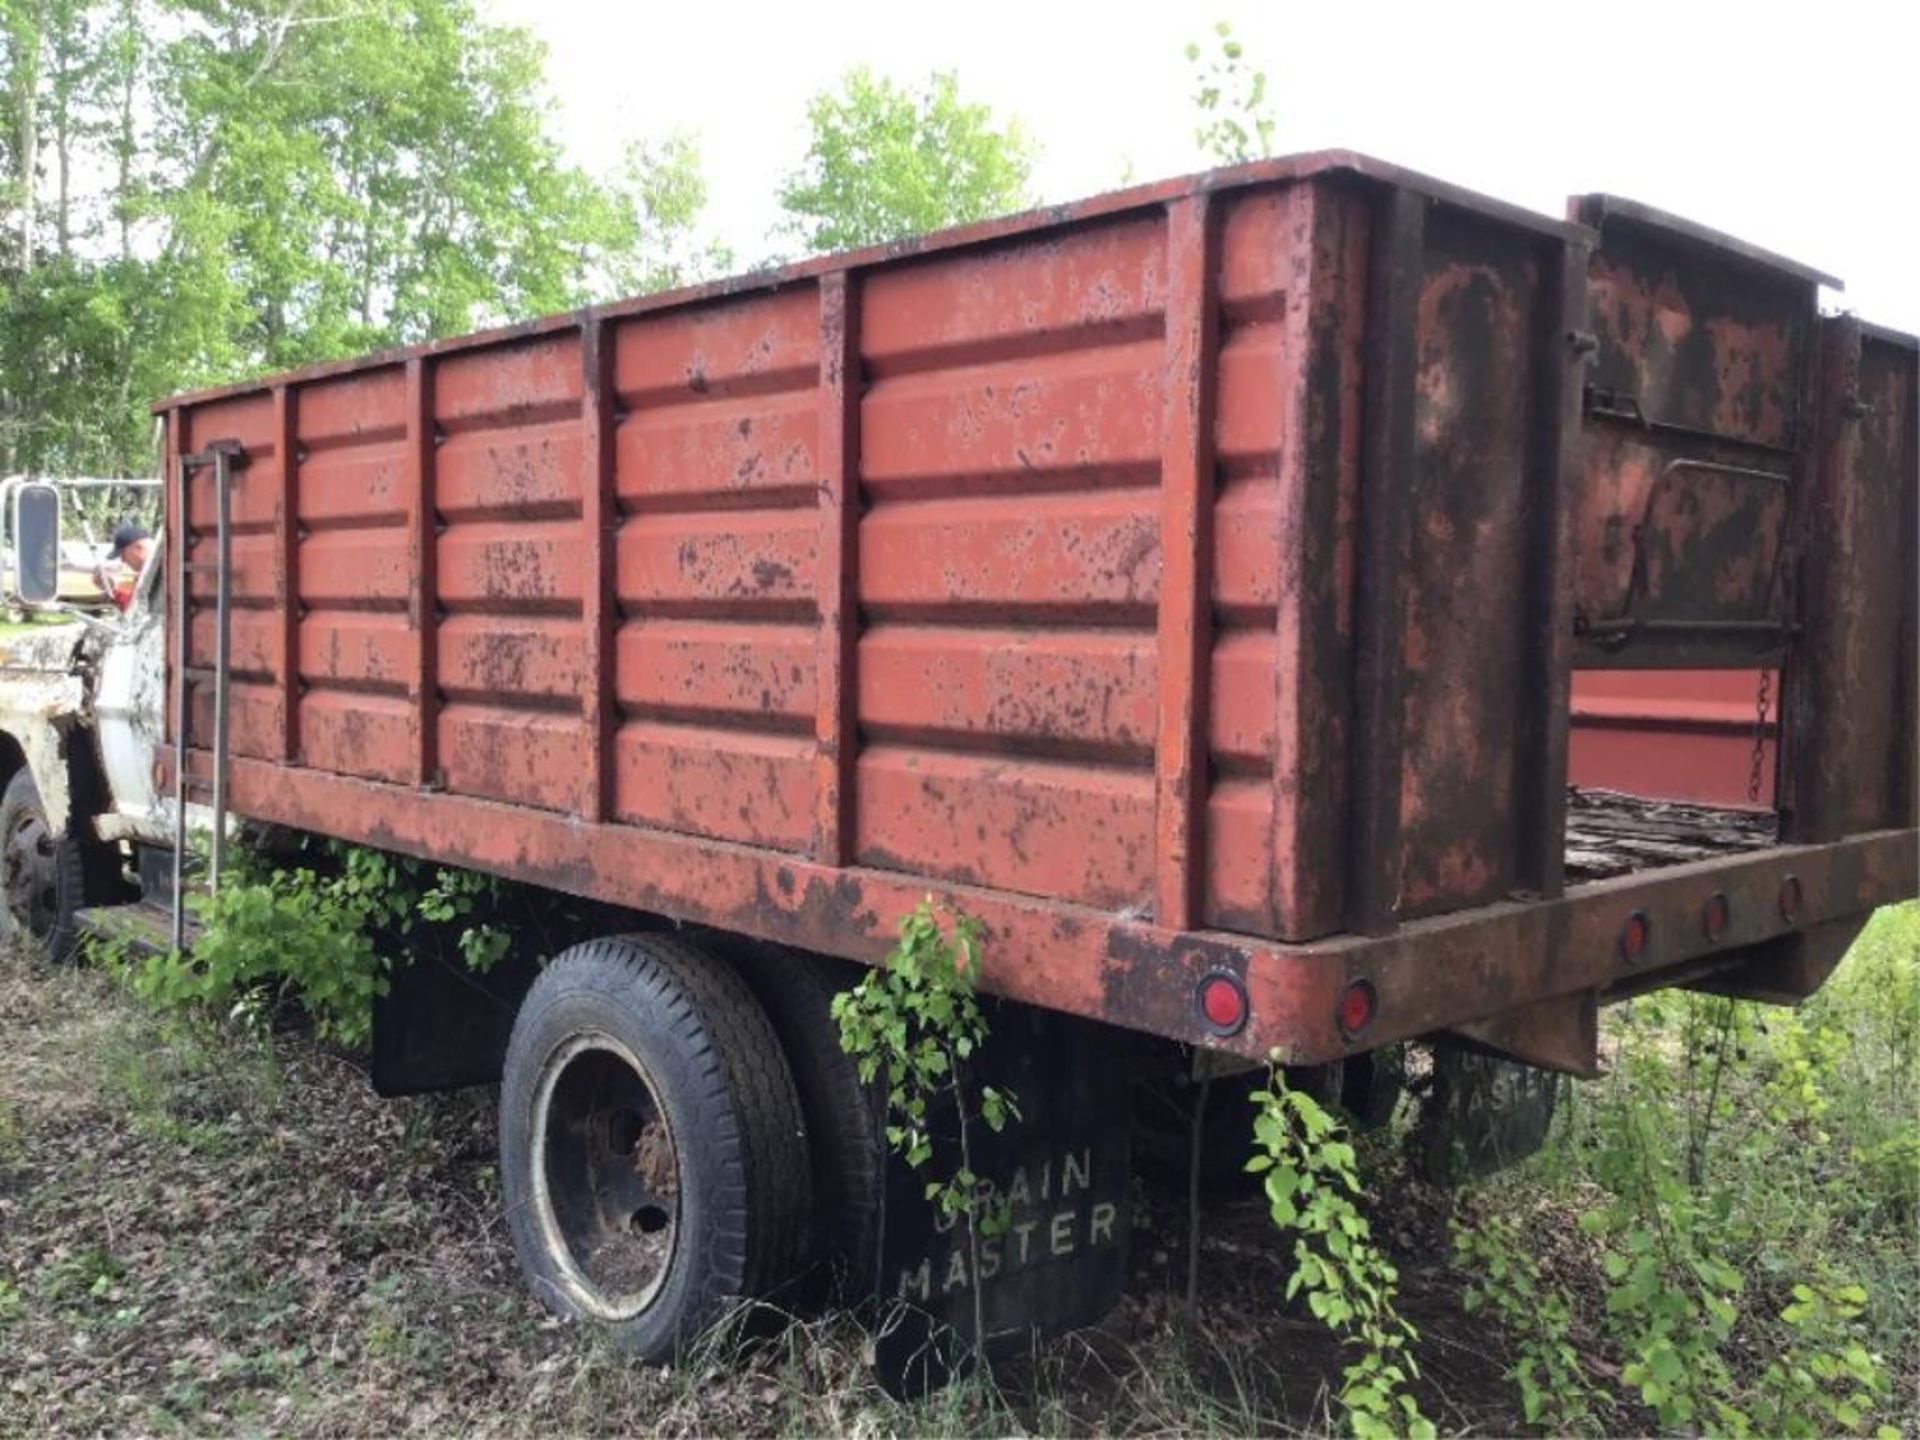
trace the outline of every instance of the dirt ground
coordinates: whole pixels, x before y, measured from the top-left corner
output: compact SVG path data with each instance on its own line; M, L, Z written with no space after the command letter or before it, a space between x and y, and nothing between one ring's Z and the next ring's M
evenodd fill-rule
M1145 1188L1129 1298L1100 1329L1051 1341L996 1370L993 1389L964 1385L913 1408L896 1405L875 1388L862 1361L863 1335L845 1316L799 1320L773 1341L670 1371L638 1367L546 1316L521 1288L500 1214L490 1092L393 1102L375 1098L359 1064L291 1035L256 1041L161 1021L136 1008L100 974L0 963L0 1433L563 1434L1296 1433L1326 1430L1326 1383L1338 1373L1339 1352L1314 1322L1280 1303L1287 1256L1256 1202L1222 1205L1206 1218L1199 1314L1184 1315L1184 1215L1176 1198ZM1422 1332L1423 1406L1445 1433L1511 1434L1520 1428L1498 1338L1459 1309L1459 1279L1444 1263L1442 1201L1402 1180L1381 1197L1382 1230L1402 1269L1404 1310Z

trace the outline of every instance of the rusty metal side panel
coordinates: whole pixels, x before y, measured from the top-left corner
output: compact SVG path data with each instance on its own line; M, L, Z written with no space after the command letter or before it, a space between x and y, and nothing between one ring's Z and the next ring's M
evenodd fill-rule
M313 768L1118 911L1293 940L1329 935L1351 919L1357 836L1367 839L1368 929L1498 896L1516 880L1517 655L1540 631L1526 490L1552 458L1539 424L1542 258L1556 242L1393 187L1325 177L1234 191L658 313L615 316L305 381L286 393L186 407L192 425L247 445L258 476L296 506L297 678L285 683L273 613L235 638L242 680L258 675L264 708L235 705L244 752L275 759L290 733ZM1361 574L1362 483L1394 536ZM1392 365L1405 435L1383 463L1380 379ZM298 484L283 486L272 463L274 418L296 436ZM1374 723L1353 724L1363 672L1380 683ZM243 510L273 564L272 511Z
M1860 704L1846 709L1861 725L1844 743L1857 761L1858 780L1843 791L1842 827L1844 834L1920 823L1920 664L1920 460L1920 345L1915 339L1866 330L1863 336L1858 392L1862 404L1859 513L1854 535L1860 547L1858 583L1865 588L1856 612L1861 624L1849 658L1849 672L1861 679ZM1904 603L1887 603L1887 596L1901 596Z
M1868 329L1851 316L1822 321L1810 503L1805 509L1806 538L1801 603L1804 633L1789 672L1787 832L1793 839L1820 840L1913 822L1915 593L1920 577L1914 516L1920 472L1916 382L1920 364L1912 341Z
M1241 172L1017 224L651 304L628 305L176 406L170 445L242 444L234 795L239 812L521 877L574 893L867 961L885 952L896 916L931 888L948 890L989 926L988 986L1022 999L1199 1043L1325 1060L1354 1047L1335 1020L1342 987L1364 977L1382 1002L1368 1045L1616 981L1623 915L1653 915L1652 965L1667 969L1792 930L1778 897L1793 878L1812 924L1911 890L1911 831L1561 889L1535 850L1556 830L1557 696L1567 663L1558 515L1572 457L1579 581L1612 585L1606 533L1642 514L1674 461L1702 466L1708 482L1669 496L1672 539L1687 504L1717 503L1735 523L1697 554L1673 549L1655 587L1693 622L1715 550L1777 527L1714 492L1734 466L1798 476L1806 402L1777 395L1777 346L1740 286L1811 287L1746 256L1720 329L1723 276L1673 287L1716 364L1748 363L1750 385L1692 410L1694 350L1668 347L1668 290L1605 280L1647 315L1634 418L1589 412L1591 444L1568 456L1570 315L1592 288L1583 232L1520 222L1444 190L1326 169ZM1912 815L1913 599L1893 646L1891 813ZM1237 1038L1210 1037L1195 1008L1195 982L1218 968L1246 978L1254 1015ZM1911 534L1913 451L1893 432L1859 446L1868 468L1898 470ZM1913 411L1910 349L1862 381ZM1724 943L1701 932L1700 909L1724 881L1735 919ZM1721 666L1735 655L1710 628L1688 643Z
M852 854L869 865L1146 914L1154 906L1156 698L1168 681L1155 643L1163 576L1161 473L1169 347L1164 325L1172 270L1166 210L872 272L862 282L859 355L862 371L858 603L865 623L855 661L861 749L854 770Z
M392 365L333 379L309 382L297 388L294 423L298 482L294 499L298 626L296 647L298 760L305 764L346 775L411 782L420 732L409 692L416 666L418 633L409 621L408 525L418 494L417 464L407 449L407 380L404 366Z
M612 814L621 821L798 852L814 845L816 670L822 587L838 581L822 567L822 300L817 284L613 325L613 382L619 425L615 443L616 565L615 696L620 723L614 737Z
M1590 372L1597 407L1618 412L1629 422L1697 432L1776 449L1797 449L1801 422L1799 389L1812 318L1810 285L1795 279L1753 284L1751 271L1703 249L1686 250L1638 225L1593 217L1605 237L1590 266L1593 332L1599 343Z
M1360 465L1370 206L1357 187L1317 182L1235 196L1222 219L1221 318L1216 435L1219 483L1212 525L1213 640L1208 708L1209 755L1214 779L1208 806L1206 920L1227 929L1304 939L1338 930L1342 918L1349 737L1338 720L1350 707L1355 501Z
M1893 660L1889 671L1893 706L1885 823L1907 827L1920 826L1920 338L1868 329L1863 342L1863 397L1871 407L1864 432L1864 458L1868 473L1879 477L1875 487L1882 498L1872 511L1875 526L1884 518L1895 522L1905 541L1890 572L1904 600L1899 628L1893 632Z
M1206 744L1213 630L1209 568L1217 481L1215 436L1219 327L1218 206L1203 193L1168 207L1169 281L1166 307L1164 412L1160 464L1162 582L1156 641L1160 675L1155 774L1155 867L1153 913L1158 924L1185 931L1197 924L1201 874L1206 862L1204 818L1212 789Z
M430 594L422 624L431 627L431 673L422 689L432 700L429 783L460 793L575 813L585 807L587 768L581 761L585 590L589 569L583 522L583 493L592 476L585 422L585 360L580 332L572 331L513 346L448 357L433 365L424 406L432 432L419 464L431 468Z
M1589 241L1584 237L1570 237L1560 243L1539 245L1541 281L1535 320L1535 394L1527 504L1528 617L1523 630L1519 685L1533 700L1519 708L1514 756L1517 828L1515 880L1519 891L1548 898L1565 890L1572 663L1573 497L1577 481L1589 303L1587 282Z
M1537 469L1533 430L1539 398L1534 371L1542 267L1529 241L1442 211L1430 216L1417 304L1413 490L1394 500L1406 507L1406 546L1398 591L1402 612L1401 693L1404 758L1400 786L1400 913L1403 918L1484 903L1505 894L1516 875L1515 753L1521 739L1521 709L1547 702L1520 683L1531 628L1529 487L1551 488Z
M192 454L217 441L234 441L245 449L245 463L234 471L232 486L232 604L230 668L230 745L232 754L263 758L280 756L285 725L283 660L277 639L286 581L279 536L284 457L272 393L261 392L196 408L182 417L179 454ZM204 744L213 734L213 688L210 677L215 647L215 576L209 572L189 574L190 631L187 654L190 733ZM187 507L187 559L191 564L215 561L217 504L211 468L198 471L190 480Z

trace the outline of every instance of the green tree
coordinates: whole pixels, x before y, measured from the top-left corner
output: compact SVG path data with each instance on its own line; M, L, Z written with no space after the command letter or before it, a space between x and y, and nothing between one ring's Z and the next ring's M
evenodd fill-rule
M1019 210L1033 203L1028 187L1034 150L1018 120L1000 124L987 106L962 100L954 73L937 73L916 89L858 67L846 73L838 89L816 95L807 105L811 139L805 161L781 184L780 201L788 215L779 234L816 252L870 245Z
M1211 47L1191 42L1184 53L1195 74L1193 101L1197 114L1195 142L1202 155L1214 164L1238 164L1272 155L1277 126L1267 94L1267 73L1252 67L1226 21L1217 22Z
M609 195L614 208L614 225L625 239L599 256L592 277L593 298L635 295L696 283L732 270L734 261L731 249L697 229L709 197L697 145L684 134L674 133L659 142L639 141L628 145Z
M226 280L245 323L238 334L247 360L276 365L440 335L559 309L651 280L639 245L648 223L684 228L702 200L696 157L684 141L653 153L693 181L642 191L646 174L604 183L565 163L548 129L540 47L525 31L482 23L469 0L361 0L308 10L284 0L179 0L193 26L168 48L162 83L178 125L160 142L165 168L179 179L163 201L175 254L203 251L227 256ZM679 209L650 215L649 196Z
M0 222L0 470L140 472L153 464L147 400L176 389L471 329L696 278L722 259L692 236L706 197L696 150L683 137L633 149L614 176L593 176L566 162L551 134L541 48L526 32L481 21L473 0L0 0L0 192L9 202Z

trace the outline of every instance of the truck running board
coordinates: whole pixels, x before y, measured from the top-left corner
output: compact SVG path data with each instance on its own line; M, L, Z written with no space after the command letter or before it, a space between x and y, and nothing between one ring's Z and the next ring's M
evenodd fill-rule
M124 945L137 957L170 954L175 946L173 912L170 906L144 902L86 908L76 912L76 922L81 936ZM183 915L181 940L183 949L190 949L197 943L203 928L198 920Z

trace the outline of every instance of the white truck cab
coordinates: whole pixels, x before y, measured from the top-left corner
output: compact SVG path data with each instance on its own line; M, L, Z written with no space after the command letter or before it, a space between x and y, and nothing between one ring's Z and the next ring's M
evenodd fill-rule
M172 847L172 807L160 803L155 767L165 723L164 567L158 539L150 548L125 611L119 609L95 579L100 548L89 536L84 549L95 564L75 563L61 539L63 513L77 514L82 497L102 490L131 509L153 511L159 482L148 480L49 480L15 477L0 481L0 513L5 526L6 618L0 621L0 938L26 932L63 956L76 942L75 916L82 907L133 898L137 846Z

